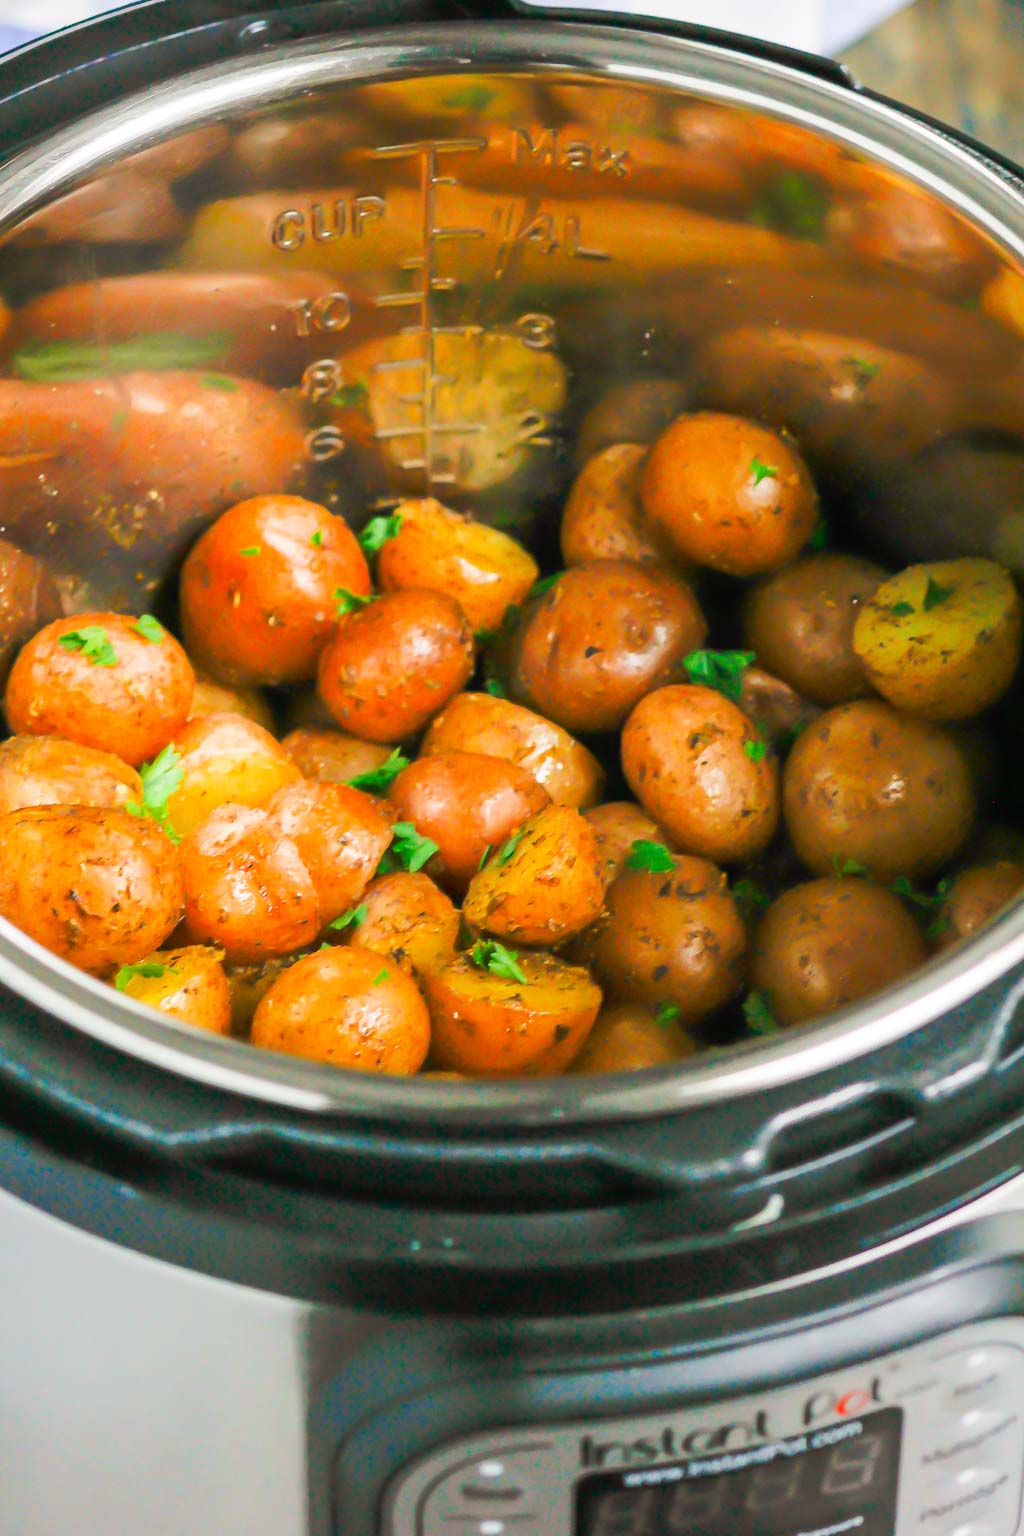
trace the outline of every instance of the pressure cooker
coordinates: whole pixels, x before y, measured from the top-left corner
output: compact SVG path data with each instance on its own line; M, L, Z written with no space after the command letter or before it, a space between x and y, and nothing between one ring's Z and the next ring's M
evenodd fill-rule
M1013 1536L1024 1515L1024 909L1018 907L888 992L825 1020L632 1075L475 1082L382 1079L276 1055L168 1022L0 924L0 1530L14 1536L816 1536ZM833 63L675 24L560 11L557 20L501 0L336 0L269 7L150 0L11 55L0 63L0 291L15 318L56 286L82 284L79 366L102 376L106 348L241 329L233 369L303 401L308 492L353 518L400 486L473 508L545 548L572 474L570 424L608 385L668 374L696 399L792 430L855 539L895 561L981 553L1024 571L1024 183L996 154L866 91ZM190 540L241 488L201 506L154 482L121 511L42 476L1 441L0 535L49 563L66 607L160 605ZM501 335L566 365L568 399L521 402L513 418L454 419L438 389L438 357L465 336ZM347 386L337 358L365 338L387 338L416 379L379 433L391 481L316 407ZM716 342L799 331L827 338L833 355L910 358L878 410L816 360L762 348L749 367L707 369ZM102 282L157 271L221 274L203 316L145 310L112 336ZM907 211L907 238L856 247L832 178L839 163L869 212L894 191ZM278 273L290 296L246 341L237 295L251 272ZM45 340L23 351L23 378L54 378ZM500 471L476 449L486 435L501 440Z

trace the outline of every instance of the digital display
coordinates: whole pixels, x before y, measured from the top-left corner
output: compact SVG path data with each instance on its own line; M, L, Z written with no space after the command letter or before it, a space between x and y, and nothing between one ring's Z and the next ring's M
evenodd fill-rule
M722 1451L686 1461L594 1473L577 1483L575 1536L893 1536L903 1412L891 1407L860 1418L758 1446Z

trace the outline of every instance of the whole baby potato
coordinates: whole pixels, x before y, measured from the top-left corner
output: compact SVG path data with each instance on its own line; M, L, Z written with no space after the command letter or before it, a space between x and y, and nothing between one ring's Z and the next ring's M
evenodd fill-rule
M584 817L593 830L602 862L603 877L607 887L623 869L636 841L664 842L664 835L661 829L641 807L630 801L604 802L585 811Z
M160 946L176 926L182 914L184 895L178 852L169 838L152 822L116 808L51 805L19 809L0 816L0 845L5 850L0 866L0 914L59 957L98 977L107 977L122 965L135 964Z
M786 751L802 730L822 712L779 678L755 665L744 667L740 685L739 707L761 735L780 753Z
M349 1070L407 1075L417 1072L424 1061L430 1041L430 1019L425 1002L411 978L398 965L385 966L377 953L352 947L334 947L305 956L281 974L258 1005L252 1023L251 1042L256 1046L308 1058Z
M638 1003L618 1003L603 1007L580 1051L569 1067L570 1075L636 1071L649 1067L669 1065L694 1053L697 1048L695 1041L681 1027L676 1016L665 1018L661 1009Z
M217 681L201 670L194 667L196 682L189 718L193 719L214 714L232 713L249 719L271 733L275 731L275 717L265 694L259 689L226 684Z
M521 702L572 731L599 732L617 728L640 698L678 674L683 657L702 646L708 629L690 585L666 569L628 561L608 560L577 566L563 573L522 621L513 646L511 693Z
M474 665L473 631L463 611L453 599L435 591L406 589L385 594L364 607L343 614L334 636L320 656L317 689L339 726L355 735L374 742L397 742L420 731L468 681Z
M267 802L265 807L271 828L295 846L312 879L318 903L320 927L334 921L361 899L392 838L391 822L382 812L381 803L357 789L342 785L299 780L278 790Z
M818 517L816 492L805 463L791 443L773 431L745 418L709 412L679 417L655 442L643 469L640 498L648 525L685 559L737 577L752 576L777 569L795 557L809 539Z
M862 662L854 650L854 625L862 608L886 577L885 571L874 563L850 554L825 552L810 555L756 582L745 594L742 611L743 643L755 652L760 665L813 703L829 706L861 697L872 691Z
M526 769L548 793L554 803L579 808L598 803L604 781L603 769L591 752L562 728L538 714L508 700L481 693L461 693L432 722L421 744L421 756L457 751L478 753L511 761Z
M464 920L472 927L527 945L558 945L584 930L600 913L605 891L600 855L593 831L577 810L553 804L529 819L501 848L491 855L469 884L463 908Z
M682 381L668 377L649 377L623 381L608 388L585 415L576 434L575 449L576 464L581 468L612 445L648 445L687 407L687 387Z
M966 869L957 875L943 902L935 927L936 948L945 949L971 936L984 926L1024 890L1024 864L1006 859L992 864Z
M897 711L884 702L865 700L842 705L825 713L797 739L786 763L783 780L784 820L797 855L806 868L817 874L832 874L849 860L866 868L876 880L889 881L900 875L915 879L938 871L968 839L974 820L976 799L971 770L958 743L940 727Z
M386 762L392 751L387 745L365 741L337 730L312 728L294 729L281 739L281 745L305 777L323 782L346 783L360 775L376 771Z
M659 541L645 525L639 497L641 473L649 450L642 444L630 441L613 443L600 449L580 469L566 500L561 523L561 550L566 566L572 567L596 560L630 560L668 563L672 558L671 551L664 541Z
M551 803L547 792L527 770L511 762L474 753L448 752L418 759L398 774L388 794L398 820L412 822L420 833L439 845L428 869L444 885L461 895L474 877L488 851L498 851L517 828Z
M142 803L142 781L137 772L112 753L104 752L56 737L27 735L10 737L0 745L0 814L35 805L54 804L122 808L129 802Z
M116 746L120 757L134 767L156 756L184 724L191 708L195 679L186 655L176 640L154 620L110 612L79 614L52 622L30 639L17 657L7 682L6 713L12 732L59 736L104 752Z
M928 953L917 922L897 896L882 886L863 879L824 878L799 885L782 894L768 909L757 928L751 967L751 985L763 993L775 1019L785 1026L818 1017L881 991L924 963Z
M662 827L677 848L716 862L733 863L753 859L766 848L775 833L779 815L778 763L745 715L722 694L700 685L671 685L648 694L635 708L625 726L621 740L623 771L639 802Z
M368 885L348 930L352 945L388 957L408 971L418 980L450 963L454 959L460 923L459 913L451 901L429 876L421 872L394 871L377 877Z
M207 1031L223 1035L230 1034L232 1026L232 1002L231 989L223 964L223 951L205 946L189 946L182 948L156 951L138 966L121 968L116 977L117 989L127 996L155 1010Z
M236 714L210 714L189 721L176 736L174 745L181 771L181 783L168 800L169 819L176 832L183 836L198 827L220 805L262 806L283 786L296 782L301 776L298 766L272 735L251 720Z
M682 1026L699 1022L738 994L743 984L747 938L744 923L729 892L725 874L707 860L675 855L671 868L658 870L625 868L608 889L604 913L582 939L575 955L590 967L607 995L623 1002L674 1005Z
M18 648L35 633L61 615L62 607L59 594L44 564L31 555L4 540L0 540L0 687L4 684Z
M441 1069L482 1077L549 1076L561 1073L581 1048L601 1006L601 991L587 972L544 953L512 952L515 964L525 981L513 975L500 975L476 964L470 955L459 956L449 966L425 978L424 987L432 1022L431 1063Z

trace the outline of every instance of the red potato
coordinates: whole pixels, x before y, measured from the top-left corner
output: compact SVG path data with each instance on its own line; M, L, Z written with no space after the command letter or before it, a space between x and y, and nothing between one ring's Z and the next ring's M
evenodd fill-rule
M473 630L461 609L452 599L435 591L406 590L387 594L341 617L335 635L320 655L317 690L338 723L353 734L372 741L397 742L421 730L468 681L474 666Z
M353 778L380 768L388 760L391 750L388 746L364 741L336 730L308 728L300 728L290 731L280 742L306 778L321 782L346 784Z
M719 693L699 685L673 685L648 694L635 708L621 735L623 773L641 804L665 830L676 847L719 863L744 862L764 851L774 835L779 819L779 779L777 762L742 711Z
M848 181L854 194L831 219L832 232L857 258L869 266L895 269L945 297L958 298L977 292L996 267L996 254L964 217L953 212L930 193L909 185L874 165L859 164Z
M116 744L120 758L134 766L156 756L188 719L194 688L194 673L180 644L161 626L118 613L100 612L59 619L37 633L22 649L8 677L5 702L8 723L15 733L59 736L104 751Z
M597 560L624 560L669 563L672 559L672 551L645 526L639 496L641 475L649 452L645 445L632 442L617 442L599 449L580 469L566 500L561 523L561 548L565 564L570 567Z
M320 653L335 629L338 588L366 598L371 589L370 574L360 546L345 522L322 506L299 497L269 494L243 501L228 509L198 540L185 561L180 580L181 623L187 650L213 675L226 683L279 685L313 679Z
M181 836L196 829L219 807L225 804L260 807L282 788L301 779L301 772L290 756L268 731L242 716L227 713L210 715L189 721L175 736L174 745L181 771L180 787L168 798L168 814L172 826Z
M371 796L345 786L302 781L279 790L266 804L267 816L283 838L293 842L311 876L319 905L320 926L331 923L360 900L392 838L391 824Z
M585 415L576 434L575 461L579 470L610 447L622 447L650 444L688 405L688 387L680 380L665 376L634 379L611 385ZM632 554L622 551L624 558L638 558Z
M548 793L553 803L582 808L599 802L604 782L604 772L592 753L561 728L537 714L507 700L480 693L465 693L458 695L432 723L421 745L421 756L454 751L474 752L511 761L526 769Z
M167 371L43 384L0 378L0 496L10 537L33 553L51 559L55 569L87 574L87 589L93 606L106 593L109 606L136 606L124 595L152 589L208 522L232 504L274 486L284 492L303 482L307 462L306 431L297 403L251 380L200 373Z
M19 809L0 818L0 842L5 854L0 866L0 914L56 955L94 975L107 978L121 965L137 963L166 940L182 916L184 893L177 848L155 824L119 809L55 805Z
M776 569L795 557L809 539L818 517L816 494L807 467L795 448L780 435L744 418L710 412L680 417L654 442L641 479L641 501L647 524L685 559L734 576L750 576Z
M935 948L943 950L973 935L1020 895L1024 887L1024 864L1010 860L1001 860L991 864L969 868L959 873L946 895L934 928Z
M363 895L358 922L353 922L347 930L352 945L388 957L419 980L451 963L455 956L461 916L451 901L429 876L421 872L395 871L373 879Z
M119 974L116 979L118 988L123 994L155 1010L212 1033L228 1035L232 1028L232 1002L231 987L223 966L223 951L203 946L189 946L182 948L156 951L146 959L134 974Z
M474 753L451 752L420 758L398 774L388 794L398 820L412 822L419 833L433 840L439 847L428 868L441 883L461 895L477 872L487 850L499 850L509 836L529 818L552 803L546 791L527 770L511 762Z
M787 750L803 729L817 718L821 711L798 694L787 683L758 667L751 664L743 670L739 707L768 743L779 752Z
M137 772L117 756L58 737L26 735L12 737L0 744L0 815L31 806L58 804L125 809L128 802L141 803L143 797L142 782Z
M582 813L594 832L602 862L604 883L608 886L622 870L635 842L639 840L655 842L665 842L663 831L640 806L628 801L602 803Z
M271 733L275 730L275 718L267 698L260 690L226 685L215 680L196 666L193 661L196 684L189 716L190 720L216 714L229 713L239 715L252 721Z
M522 620L513 643L510 691L518 700L572 731L599 732L617 728L642 696L677 676L684 656L701 647L708 629L691 586L669 571L629 561L607 560L573 567L560 576Z
M464 920L472 927L526 945L556 946L582 932L600 913L605 891L600 854L593 830L577 811L553 804L529 819L507 843L492 854L470 881L463 907Z
M659 1023L659 1009L635 1003L619 1004L603 1007L581 1050L569 1067L571 1075L635 1071L651 1067L670 1065L694 1053L697 1049L696 1042L680 1026L676 1018Z
M10 668L21 645L40 629L62 615L63 609L58 592L45 565L36 558L0 539L0 686L6 683Z
M377 562L377 578L384 592L423 587L444 593L458 603L474 629L497 630L508 607L521 603L540 573L533 556L507 534L429 499L402 502L396 510L400 523L397 533L383 544Z
M320 950L299 960L275 981L255 1011L251 1036L253 1045L324 1062L339 1068L404 1075L415 1073L425 1060L430 1041L430 1017L416 985L400 967L382 965L380 955L350 947Z
M23 220L3 237L3 242L30 248L73 242L104 244L127 242L153 243L176 239L186 225L166 179L139 169L120 169L110 174L98 177L49 202L45 207Z
M425 978L424 987L432 1023L431 1064L444 1070L484 1077L545 1076L561 1074L581 1048L601 1006L601 992L587 972L546 954L519 952L515 961L526 982L478 967L468 955L462 955L440 971Z
M264 810L229 804L217 808L196 831L183 838L179 849L185 896L184 931L187 942L219 946L233 964L254 963L297 950L315 942L320 926L319 904L311 875L293 841L283 835Z

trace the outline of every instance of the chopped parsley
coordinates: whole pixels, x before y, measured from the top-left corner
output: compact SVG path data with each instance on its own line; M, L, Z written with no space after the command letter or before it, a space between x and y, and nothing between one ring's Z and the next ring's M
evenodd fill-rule
M364 903L350 909L328 924L329 928L336 931L341 931L350 926L358 926L365 921L368 910L367 905Z
M748 993L743 1003L743 1011L749 1030L755 1035L770 1035L778 1032L778 1024L774 1017L765 992L754 990Z
M495 93L493 89L481 83L473 83L465 85L443 99L442 105L449 108L457 108L472 111L483 111L491 102Z
M819 240L824 236L826 219L831 205L826 191L815 182L793 171L786 171L777 177L762 190L751 210L751 218L754 223L798 239Z
M929 575L922 603L922 607L925 612L929 612L949 599L955 591L955 587L943 587Z
M365 410L368 406L370 397L368 385L363 378L354 383L342 387L329 397L329 404L340 409L350 409Z
M807 542L807 548L817 551L829 548L829 531L828 526L824 519L819 518Z
M889 606L889 612L896 617L903 617L914 613L915 609L913 605L906 601L900 601Z
M765 758L766 752L766 743L760 739L749 739L744 742L743 749L745 754L749 760L756 764L761 762Z
M655 873L672 872L675 867L673 856L664 845L650 840L638 839L633 842L625 863L627 869Z
M843 363L854 371L858 385L863 388L877 376L882 366L879 362L872 362L856 356L850 356L843 359Z
M310 545L315 548L321 548L323 545L323 530L318 529L310 536Z
M942 906L953 883L952 878L945 878L939 882L934 893L923 891L915 888L909 878L900 874L892 882L890 888L893 892L924 912L931 911Z
M392 826L393 840L381 862L380 869L382 873L397 869L414 873L422 869L438 850L436 842L418 833L414 825L409 822L397 822Z
M82 341L29 342L12 359L13 372L20 378L47 383L79 380L140 371L191 370L222 361L231 343L231 338L226 332L193 337L170 333L155 333L105 345Z
M691 683L702 685L720 692L734 703L739 702L742 692L742 678L746 668L755 661L755 653L750 651L697 650L684 657L683 665Z
M488 844L484 849L477 867L478 872L483 869L489 858L493 850L492 845Z
M511 836L503 845L497 854L497 862L500 867L507 864L513 856L524 835L524 831L519 831Z
M841 860L837 854L832 857L832 864L836 877L841 878L849 877L866 879L870 881L873 877L869 868L861 862L851 858Z
M382 515L372 518L357 537L364 554L369 555L378 552L385 543L396 537L402 527L402 515L397 511L389 515Z
M225 393L236 392L238 387L237 380L228 375L218 374L208 374L203 377L202 382L206 387Z
M526 974L518 964L518 951L509 949L496 941L482 940L476 943L470 953L470 960L477 967L488 971L497 976L523 984L527 982Z
M143 614L132 627L141 636L150 643L155 644L161 643L165 633L163 627L152 615Z
M665 1028L677 1022L681 1015L681 1009L679 1005L666 1002L659 1006L655 1019L655 1024L660 1027Z
M333 597L337 605L337 614L339 618L351 613L360 611L374 601L374 596L361 596L353 593L347 589L339 587L334 590Z
M750 472L757 487L765 478L777 478L778 470L776 466L770 466L765 463L755 454L750 465Z
M373 979L372 985L377 986L389 978L390 973L387 967L383 967Z
M101 626L90 625L67 633L61 636L58 643L64 649L70 652L80 652L84 659L97 666L111 667L117 664L118 658L105 628Z
M181 840L168 820L168 800L180 787L184 775L179 756L170 743L158 755L152 762L143 765L140 770L143 793L142 803L129 801L125 808L131 815L155 821L176 844Z
M147 979L158 979L167 974L176 975L180 974L179 970L175 967L152 961L144 961L139 963L120 966L115 978L115 986L118 991L125 991L130 981L136 976Z
M731 889L731 895L745 922L751 921L756 914L770 905L772 898L767 890L751 878L745 877L735 882Z
M410 760L396 747L379 767L358 774L346 781L348 786L369 792L386 791L402 770L408 766Z
M543 596L558 582L565 573L561 571L540 579L529 589L528 598L533 599Z
M499 698L506 698L507 694L506 690L502 683L497 679L492 677L485 682L485 691L490 695Z
M239 554L244 557L254 557L261 554L261 545L252 545L240 549Z

